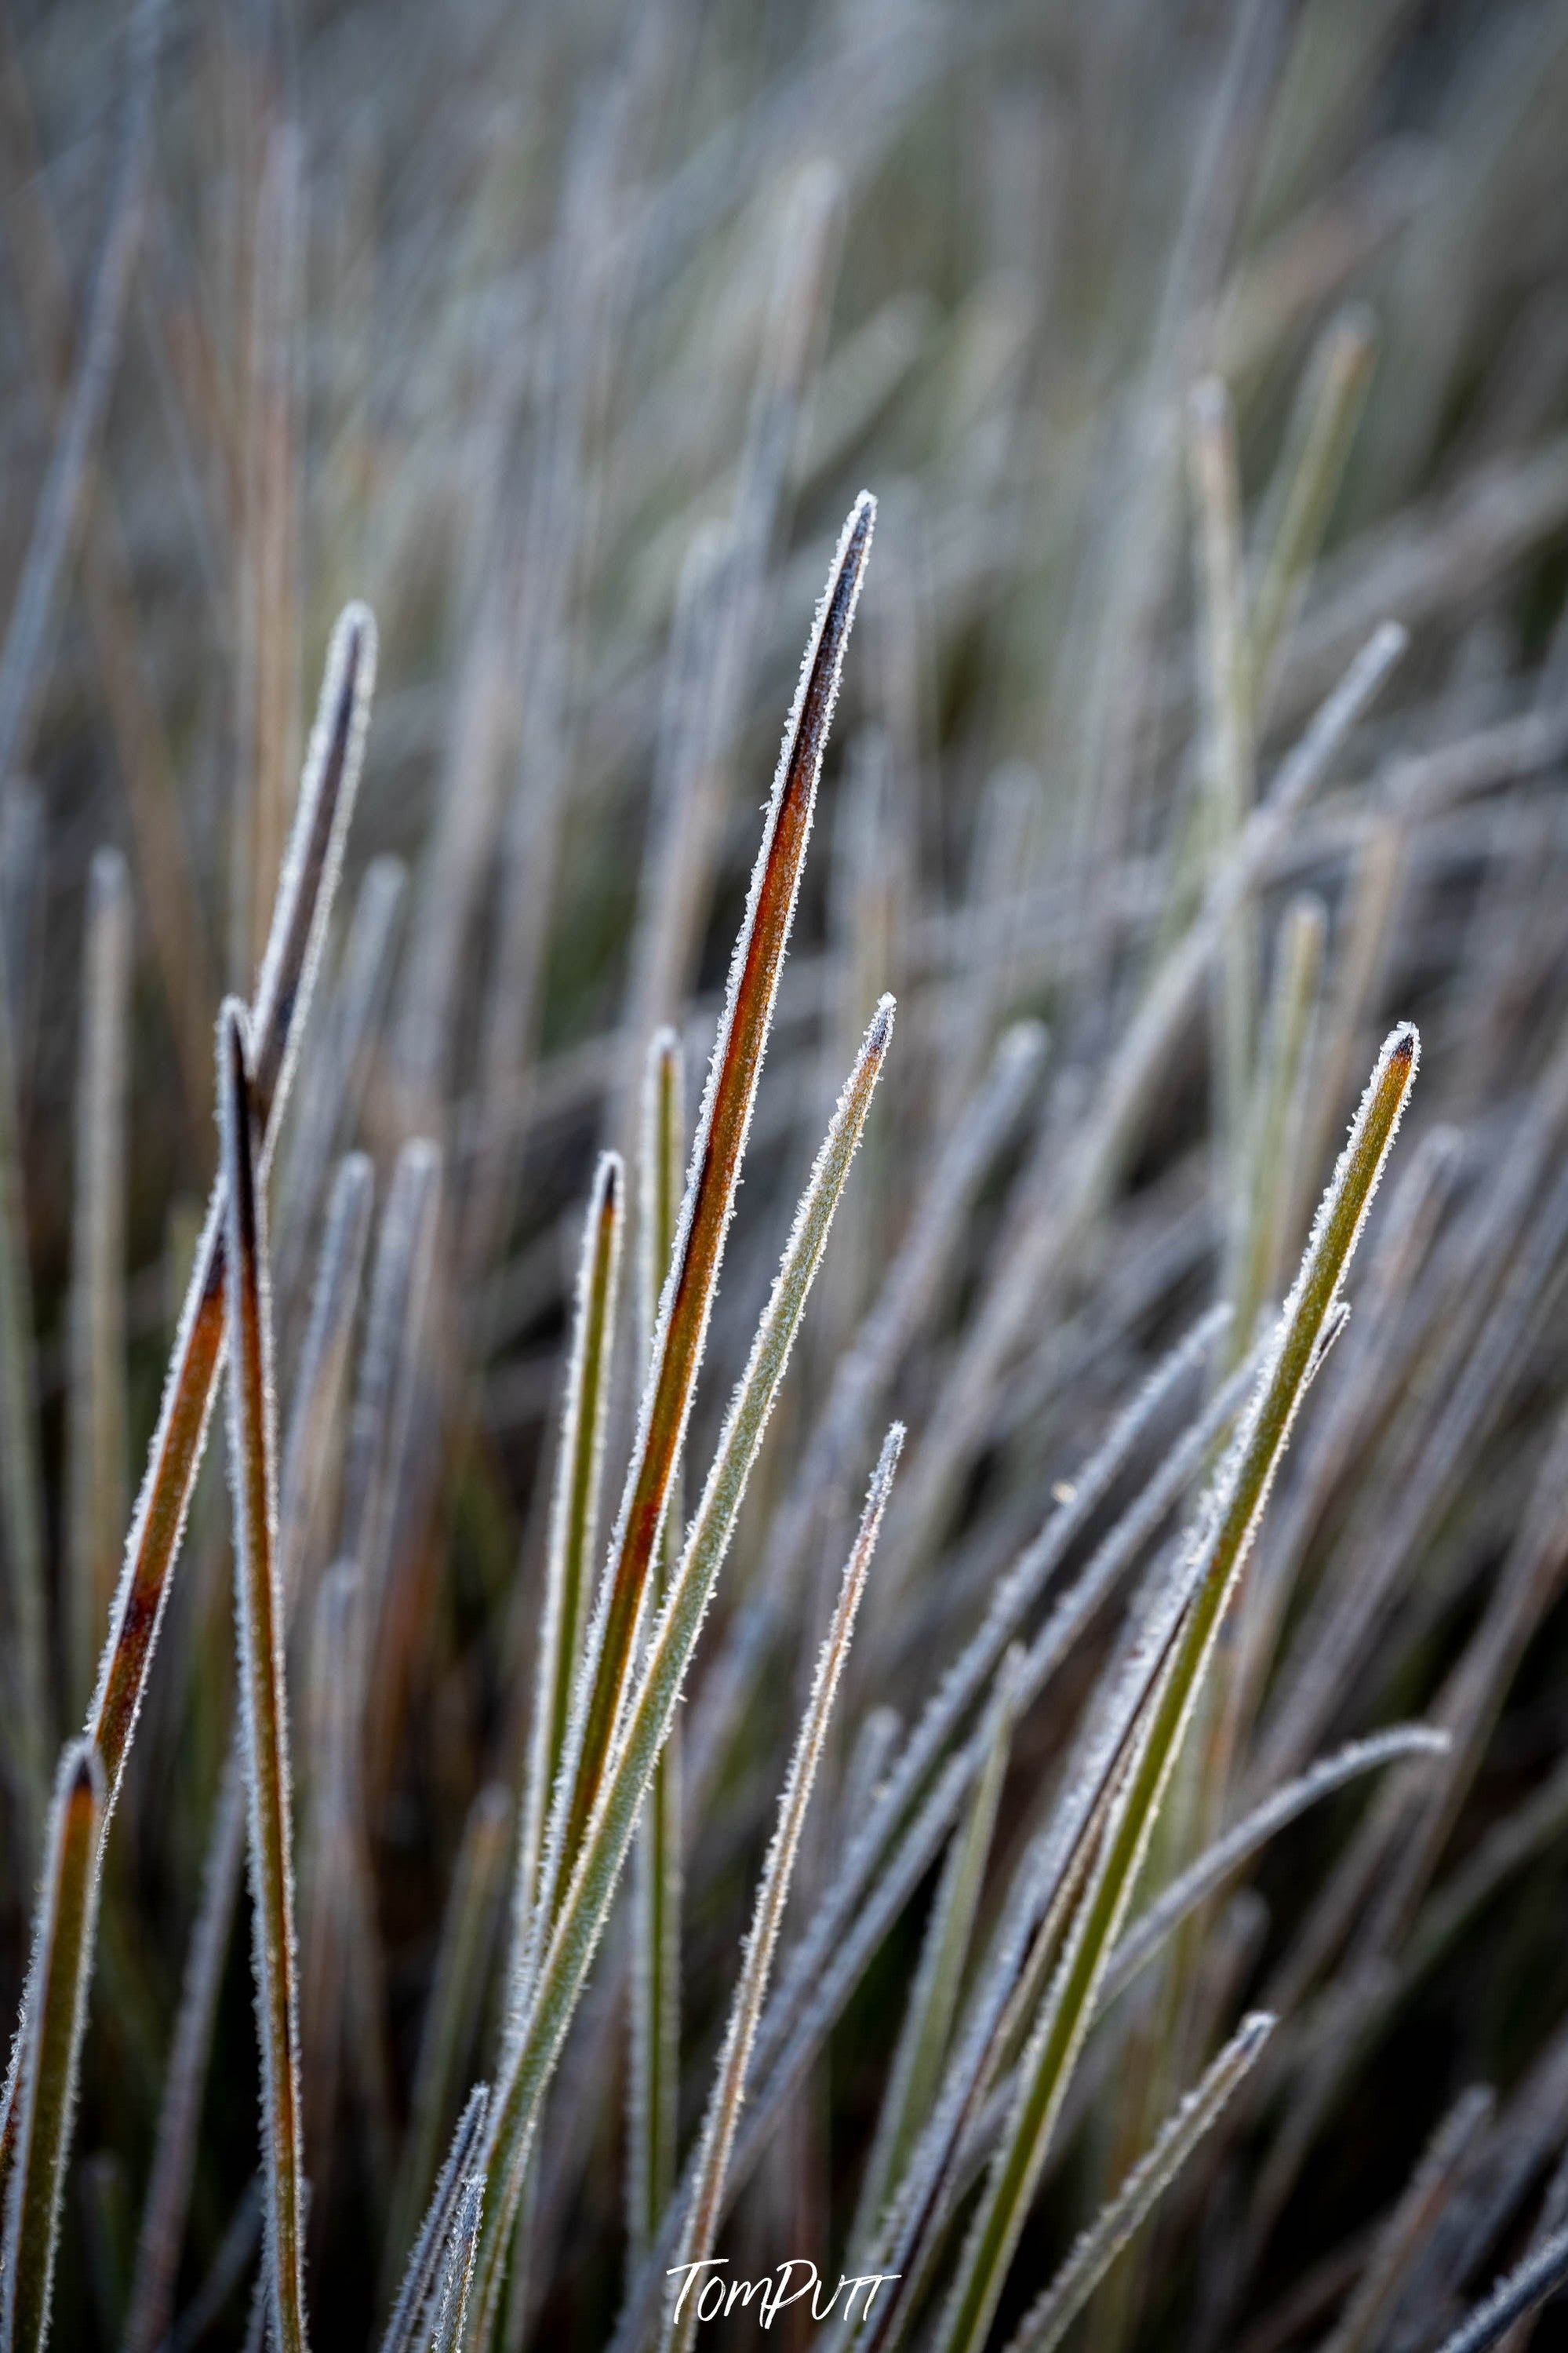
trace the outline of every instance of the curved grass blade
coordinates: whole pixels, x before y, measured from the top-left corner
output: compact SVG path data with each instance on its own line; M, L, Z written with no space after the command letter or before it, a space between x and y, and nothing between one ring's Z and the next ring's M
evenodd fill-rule
M503 2267L541 2105L605 1924L656 1763L675 1715L686 1674L772 1409L890 1041L894 1008L889 997L879 1007L811 1174L742 1377L737 1388L668 1597L654 1626L627 1716L540 1968L525 1988L507 2042L486 2161L488 2186L472 2337L475 2348L487 2347L494 2323Z
M100 1885L99 1862L105 1810L105 1783L100 1758L89 1740L68 1744L60 1761L47 1852L42 1898L8 2087L8 2146L0 2150L0 2197L4 2203L4 2240L0 2256L0 2340L10 2353L40 2353L47 2339L60 2208L86 2011L88 1977L83 1957L90 1950Z
M787 1901L804 1820L904 1434L902 1425L894 1423L884 1441L800 1727L782 1797L778 1823L765 1862L702 2134L697 2179L675 2271L706 2264L719 2228L725 2178L774 1947ZM688 2353L697 2325L696 2300L671 2297L660 2345Z
M1109 1961L1099 1998L1100 2008L1109 2007L1187 1916L1240 1865L1282 1829L1325 1797L1363 1773L1401 1759L1446 1757L1451 1746L1448 1734L1436 1727L1415 1725L1396 1727L1348 1745L1281 1788L1211 1845L1165 1889L1121 1941Z
M634 1904L626 2179L628 2242L634 2262L646 2255L675 2185L679 2114L683 1818L683 1725L676 1722L660 1753L637 1841ZM673 1251L679 1208L685 1121L683 1076L679 1037L666 1028L650 1043L646 1077L642 1144L639 1310L643 1346L650 1349L663 1271ZM662 1602L679 1554L683 1501L678 1468L659 1547L658 1602Z
M568 1748L563 1822L552 1834L541 1910L553 1909L553 1887L568 1875L605 1769L633 1664L632 1643L690 1409L739 1180L812 822L826 744L871 539L876 501L863 491L847 520L812 632L785 733L709 1074L672 1262L666 1281L647 1388L612 1548L607 1587L589 1639L590 1695Z
M1169 2118L1156 2138L1091 2227L1079 2237L1063 2268L1026 2316L1008 2345L1007 2353L1052 2353L1110 2267L1142 2223L1185 2160L1260 2056L1277 2021L1269 2012L1252 2012Z
M218 1083L226 1187L226 1281L232 1327L228 1383L228 1442L234 1504L234 1547L243 1712L258 2021L261 2057L267 2254L271 2332L279 2353L306 2353L303 2278L303 2203L290 1778L284 1667L284 1608L277 1556L275 1399L264 1197L259 1183L260 1125L249 1082L244 1009L231 998L220 1016Z
M539 1637L535 1706L521 1826L516 1901L516 1936L520 1951L536 1894L546 1809L562 1764L574 1688L587 1626L625 1219L625 1175L620 1155L609 1152L600 1157L586 1214L579 1264L572 1344L552 1505L544 1599Z
M995 2310L1103 1975L1207 1668L1223 1611L1240 1575L1326 1328L1338 1308L1341 1286L1396 1130L1417 1060L1417 1033L1404 1024L1387 1039L1320 1213L1255 1400L1216 1491L1211 1529L1201 1549L1199 1579L1149 1701L1053 1986L1025 2054L1019 2095L965 2246L937 2339L942 2353L978 2353Z

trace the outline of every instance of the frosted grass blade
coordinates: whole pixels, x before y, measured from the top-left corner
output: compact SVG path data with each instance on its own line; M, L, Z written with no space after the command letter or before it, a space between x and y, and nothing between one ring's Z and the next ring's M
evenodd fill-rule
M1027 2313L1008 2345L1007 2353L1052 2353L1085 2304L1262 2052L1277 2021L1268 2011L1252 2013L1167 2120L1156 2138L1089 2231L1080 2235L1063 2268Z
M563 1757L573 1686L580 1665L588 1622L626 1209L624 1168L619 1155L606 1152L599 1160L585 1217L577 1278L571 1350L552 1500L544 1594L539 1635L536 1694L521 1818L516 1887L515 1969L537 1888L546 1810Z
M546 1949L506 2041L486 2162L489 2184L473 2338L476 2349L489 2344L508 2245L542 2098L598 1942L658 1758L679 1705L682 1685L817 1268L890 1041L894 1008L887 998L877 1011L809 1179L743 1374L731 1403L670 1590L653 1629L628 1715Z
M0 2147L0 2210L5 2217L0 2264L0 2340L10 2353L41 2353L47 2340L62 2192L68 2153L87 2000L86 1955L90 1949L100 1887L100 1862L106 1799L101 1765L89 1741L68 1744L60 1761L46 1857L43 1892L8 2085L6 2132Z
M195 2168L200 2114L244 1854L246 1826L242 1725L236 1725L216 1806L170 2048L124 2331L125 2353L154 2353L167 2331ZM342 1388L369 1229L373 1187L371 1166L363 1155L350 1154L340 1164L333 1187L284 1449L277 1550L286 1609L290 1621L300 1604L302 1558L316 1514L316 1491L340 1424Z
M876 501L862 492L847 521L816 618L785 733L706 1087L674 1254L662 1295L648 1380L611 1551L610 1577L589 1640L590 1696L568 1747L563 1820L551 1832L542 1906L553 1908L555 1883L568 1875L607 1763L633 1662L632 1641L690 1409L739 1180L810 831L826 744L871 539Z
M455 2129L449 2149L434 2189L382 2343L381 2353L410 2353L420 2343L419 2327L431 2295L440 2276L440 2268L482 2138L490 2099L489 2086L481 2084L473 2087Z
M275 1403L264 1198L259 1187L260 1125L250 1086L244 1008L229 999L219 1023L219 1092L226 1198L225 1275L233 1335L228 1379L228 1441L235 1510L235 1553L258 2033L261 2053L267 2261L270 2324L279 2353L306 2353L303 2278L303 2198L290 1773L284 1667L284 1602L276 1552L277 1522Z
M679 2113L683 1835L683 1725L673 1724L658 1758L637 1841L634 1893L626 2180L628 2242L634 2262L646 2255L674 2187ZM685 1128L684 1086L679 1039L672 1029L657 1032L648 1050L643 1110L640 1195L639 1335L645 1353L650 1349L663 1274L673 1251L679 1208ZM655 1609L663 1600L679 1554L684 1509L681 1475L678 1466L659 1547Z
M375 668L375 628L367 607L350 605L335 629L293 831L253 1008L251 1092L261 1131L259 1172L265 1177L289 1089L357 787ZM129 1748L205 1442L225 1345L225 1200L221 1175L211 1198L131 1534L89 1724L103 1759L111 1811Z
M703 2126L696 2180L675 2269L706 2265L719 2228L725 2178L772 1959L787 1900L803 1823L904 1433L895 1423L883 1445L816 1668L782 1796L777 1825L763 1868L715 2080ZM687 2353L697 2325L696 2299L689 2297L677 2319L678 2299L672 2293L660 2345Z
M451 1880L420 2038L409 2105L409 2117L386 2238L386 2261L395 2264L414 2236L434 2171L442 2132L452 2111L461 2071L473 2047L509 1861L512 1809L506 1786L494 1781L481 1788L469 1810Z
M994 2313L1102 1977L1199 1693L1223 1612L1243 1567L1276 1470L1398 1124L1418 1057L1416 1033L1406 1024L1391 1033L1367 1088L1349 1142L1322 1202L1298 1281L1282 1315L1268 1365L1215 1496L1215 1520L1201 1552L1201 1577L1149 1703L1058 1971L1025 2056L1018 2100L986 2186L938 2335L942 2353L976 2353Z

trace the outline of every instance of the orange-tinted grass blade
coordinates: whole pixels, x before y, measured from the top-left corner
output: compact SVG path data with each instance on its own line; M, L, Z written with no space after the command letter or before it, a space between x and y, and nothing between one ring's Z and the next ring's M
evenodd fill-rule
M218 1082L226 1198L226 1253L232 1345L229 1356L227 1437L233 1499L236 1608L239 1641L258 2025L260 2042L267 2254L271 2334L279 2353L306 2353L302 2268L303 2211L290 1782L284 1670L284 1612L276 1549L277 1519L275 1408L264 1201L259 1182L260 1124L249 1082L243 1008L230 999L220 1015Z
M81 1959L91 1945L99 1893L99 1861L104 1810L104 1779L98 1754L88 1740L68 1744L61 1758L47 1852L44 1889L8 2089L8 2116L0 2161L5 2221L0 2287L0 2343L18 2353L40 2353L47 2340L62 2191L86 2009L87 1975Z
M647 1386L612 1551L608 1592L590 1642L595 1681L570 1767L572 1793L556 1875L567 1877L601 1781L632 1666L632 1639L658 1539L701 1358L795 904L828 732L872 534L876 501L863 491L847 519L819 607L785 733L706 1088L675 1249L661 1303Z

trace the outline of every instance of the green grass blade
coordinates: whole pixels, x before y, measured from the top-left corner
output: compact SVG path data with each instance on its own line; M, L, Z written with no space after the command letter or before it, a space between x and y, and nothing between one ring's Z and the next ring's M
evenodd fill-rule
M1164 2124L1156 2138L1089 2230L1080 2236L1063 2268L1026 2315L1008 2345L1007 2353L1053 2353L1068 2328L1240 2084L1258 2060L1277 2021L1268 2012L1252 2013Z
M1387 1039L1319 1216L1257 1397L1217 1491L1215 1522L1205 1546L1201 1578L1151 1699L1058 1972L1025 2057L1019 2098L986 2185L938 2336L942 2353L978 2353L995 2310L1111 1949L1202 1683L1224 1609L1240 1574L1324 1335L1339 1302L1341 1285L1394 1138L1418 1057L1416 1032L1405 1024Z
M260 2049L270 2326L279 2353L305 2353L302 2171L290 1776L284 1666L284 1609L276 1550L277 1524L275 1401L264 1196L259 1183L260 1127L249 1084L244 1008L229 999L220 1018L218 1082L226 1195L226 1278L232 1327L228 1385L228 1440L234 1503L234 1550L243 1711L258 2022Z
M894 1007L888 998L878 1008L807 1184L744 1373L734 1396L668 1597L653 1630L628 1715L542 1960L507 2040L488 2153L486 2220L477 2279L473 2347L486 2347L493 2327L504 2261L541 2105L605 1921L655 1766L679 1704L683 1683L773 1407L890 1041Z
M1320 547L1340 485L1371 379L1376 347L1375 327L1367 312L1352 305L1331 321L1314 353L1303 380L1277 478L1260 516L1252 605L1250 658L1253 698L1260 712L1266 710L1277 660Z
M537 1891L546 1811L563 1757L574 1686L580 1665L588 1620L626 1210L624 1166L618 1154L605 1153L599 1161L587 1209L579 1261L572 1343L551 1513L545 1588L538 1643L537 1688L521 1816L516 1896L516 1936L524 1936Z
M98 1898L105 1794L101 1764L89 1741L68 1744L61 1758L46 1859L44 1888L8 2088L9 2122L0 2158L5 2236L0 2262L0 2338L7 2353L40 2353L47 2339L61 2201L86 2016L87 1974L83 1958L90 1949Z
M728 2165L773 1952L787 1900L803 1824L904 1434L895 1422L884 1442L816 1672L783 1792L777 1826L766 1858L702 2134L697 2178L674 2272L705 2268L718 2232ZM697 2327L697 2297L672 2294L660 2339L661 2352L688 2353Z

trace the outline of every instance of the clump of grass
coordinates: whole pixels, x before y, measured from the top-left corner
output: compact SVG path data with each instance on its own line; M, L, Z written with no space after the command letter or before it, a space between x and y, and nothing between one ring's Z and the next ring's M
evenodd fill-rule
M774 21L672 1L622 28L576 13L379 10L273 33L244 11L184 21L65 0L57 20L0 20L0 1962L17 2016L0 2122L0 2347L372 2344L395 2353L717 2345L783 2263L820 2277L777 2317L822 2353L1521 2353L1565 2277L1563 1604L1568 1594L1568 1050L1563 286L1561 10L1051 13L1050 21L812 6ZM320 708L302 763L300 683L325 647Z

